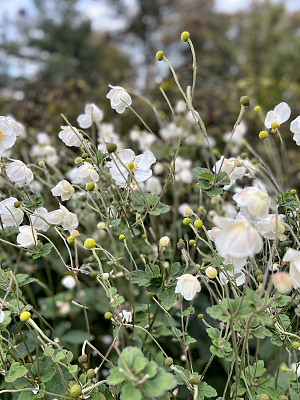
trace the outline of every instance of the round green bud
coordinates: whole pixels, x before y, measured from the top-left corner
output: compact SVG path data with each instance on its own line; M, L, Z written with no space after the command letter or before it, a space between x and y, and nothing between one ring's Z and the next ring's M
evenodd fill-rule
M295 194L296 196L297 191L295 189L291 189L290 192L290 194L294 196Z
M243 159L247 159L248 155L247 153L243 152L241 155L242 160Z
M75 164L78 165L82 163L83 161L84 160L80 157L76 157L75 160Z
M92 270L89 275L90 280L93 280L91 281L95 280L98 274L97 272L98 271Z
M26 311L22 312L20 315L20 319L22 322L26 322L31 316L30 312Z
M186 31L182 32L181 36L181 40L184 42L187 42L188 41L190 37L190 33Z
M108 320L112 319L113 316L111 312L107 312L104 314L104 318Z
M270 397L266 394L262 394L258 396L258 400L270 400Z
M84 247L87 249L93 249L95 247L96 243L94 239L90 238L86 239L84 243Z
M216 278L217 274L217 272L216 268L212 267L208 267L205 271L207 277L211 279L212 279Z
M14 206L15 208L19 208L21 206L21 202L17 201L15 203L14 201Z
M289 242L287 241L282 241L281 243L283 247L288 247L289 246Z
M83 355L79 356L78 361L81 363L87 363L88 359L88 358L87 354L81 354Z
M255 277L256 277L263 274L261 270L260 271L259 269L254 272Z
M92 182L90 182L86 184L86 190L89 191L93 191L95 187L95 184Z
M194 224L195 228L200 229L202 228L203 224L203 222L199 219L195 221Z
M190 218L184 218L183 220L183 224L186 225L188 225L192 222Z
M184 241L178 241L177 246L178 249L181 250L182 250L186 248L186 245Z
M75 237L73 236L69 236L67 239L68 244L73 244L75 240Z
M263 140L269 136L268 132L266 131L262 131L259 133L259 137L262 141Z
M260 283L262 283L264 279L264 275L260 274L262 275L258 275L256 278L256 280Z
M262 108L258 105L254 107L254 111L258 111Z
M147 237L147 235L145 233L140 236L144 239L148 238Z
M125 240L125 235L123 234L122 233L119 237L120 242L121 241Z
M88 373L86 374L88 379L91 379L95 377L95 373L94 369L90 369L86 372Z
M194 246L195 244L195 240L190 240L189 243L190 246Z
M278 126L279 126L277 122L272 122L271 125L271 129L276 130L274 129L278 128Z
M204 315L200 313L200 314L197 315L198 320L199 319L203 319L204 317Z
M240 99L240 104L245 107L249 107L250 103L250 98L247 96L242 96Z
M164 52L162 51L158 51L156 54L156 58L158 61L162 61L164 57Z
M108 153L112 153L116 151L117 149L117 145L114 143L107 143L106 145L107 151Z
M287 366L286 365L282 365L281 367L281 371L283 372L287 372L288 370Z
M82 390L80 385L76 384L73 385L73 386L69 388L69 393L68 393L70 397L74 398L78 397L82 394Z
M289 400L287 396L283 395L280 395L278 398L278 400Z
M38 163L39 166L43 168L45 166L45 162L42 160L41 159Z
M75 297L71 294L67 294L69 295L66 295L65 300L69 302L71 302L74 298Z
M192 374L189 378L189 383L193 385L198 385L200 384L200 380L197 376L193 375Z
M88 157L88 153L83 153L81 157L83 158L81 159L87 159Z
M173 358L169 357L167 357L164 361L164 365L168 367L170 367L173 363Z
M296 350L300 347L300 343L298 342L294 342L292 343L292 347L295 351Z

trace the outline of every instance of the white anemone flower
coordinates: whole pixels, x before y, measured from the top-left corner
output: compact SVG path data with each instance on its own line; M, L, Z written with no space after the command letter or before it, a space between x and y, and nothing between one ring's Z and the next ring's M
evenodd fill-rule
M283 102L280 102L274 109L274 110L268 112L266 116L264 124L269 129L271 129L271 126L274 122L278 127L289 119L291 114L291 110L287 103Z
M6 173L10 181L16 183L17 186L20 187L27 185L32 181L34 177L32 171L26 165L26 164L19 160L13 160L13 162L9 164L6 168Z
M245 261L248 257L253 258L255 254L260 253L263 247L263 241L260 235L254 227L247 221L242 219L237 220L215 216L213 220L216 226L221 229L215 237L215 244L220 255L228 261L230 260L236 268L240 268L245 265Z
M127 107L131 105L132 101L130 96L124 88L119 86L115 86L109 85L111 89L107 95L105 96L110 100L111 106L116 112L120 114L124 112L126 108Z
M38 207L34 212L29 218L30 218L31 222L32 225L35 230L47 231L49 227L49 225L46 220L47 215L48 213L47 209L43 207Z
M4 226L18 226L22 223L24 215L24 213L21 209L14 206L15 202L18 202L17 198L11 197L0 202L0 213L2 222Z
M19 226L19 232L20 232L17 236L17 243L23 247L27 248L35 244L37 240L37 235L35 230L29 225Z
M197 278L190 274L185 274L177 278L177 282L175 290L175 293L177 293L181 294L184 298L184 299L189 301L193 299L197 293L201 290L201 287L199 282Z
M47 214L46 219L49 224L56 225L60 225L65 229L63 230L67 230L71 231L77 228L78 224L78 220L77 215L71 212L65 207L61 205L60 204L60 209L52 211Z
M247 160L243 160L239 158L232 158L228 159L223 156L218 160L212 169L215 173L225 172L228 176L231 181L233 182L236 180L241 178L246 175L250 174L250 176L256 172L256 168ZM248 174L247 170L250 172Z
M96 105L92 103L93 104L87 104L85 108L85 113L80 115L79 116L77 120L81 128L86 129L92 126L93 123L99 124L102 121L103 117L103 112Z
M75 279L72 275L68 274L69 275L66 275L62 278L61 283L64 287L70 290L76 287L77 285L77 283Z
M132 312L128 311L122 310L119 314L122 320L122 322L129 323L133 322L132 321Z
M162 190L162 186L160 181L158 177L152 176L146 181L145 185L145 189L151 192L151 194L156 195L160 195L160 194Z
M259 219L264 219L268 216L269 208L271 203L271 199L265 191L257 187L247 187L234 195L233 199L241 209L242 214L248 217L254 218L255 220Z
M283 258L284 263L285 262L290 262L290 268L289 273L292 279L294 289L299 289L300 287L300 251L295 250L290 248L291 249L288 249Z
M299 147L300 145L300 117L299 115L296 119L291 122L290 127L291 132L294 133L293 139Z
M267 217L259 221L258 220L257 226L256 224L257 229L262 236L267 239L273 240L277 237L281 240L285 240L285 235L282 234L285 232L285 228L282 223L284 217L285 216L281 214L276 216L276 214L268 214Z
M121 150L118 154L118 160L115 156L113 159L110 170L112 177L118 184L123 185L127 182L127 180L129 173L133 175L135 181L139 183L148 180L152 175L152 171L150 168L152 164L156 162L156 158L151 151L147 151L140 155L136 156L134 152L130 149Z
M53 196L61 196L62 201L69 200L73 195L75 191L74 187L66 180L63 180L59 182L58 183L53 189L52 187L51 191Z
M193 179L193 175L191 169L192 165L192 161L188 159L185 159L180 156L178 156L175 161L175 181L180 182L182 182L188 184L192 183Z
M91 182L95 183L99 180L99 176L97 172L91 164L87 162L84 162L77 170L77 176L80 180L83 183L87 183Z
M82 144L83 138L82 134L75 128L74 127L66 126L61 126L62 130L60 131L58 135L61 140L69 147L78 147Z
M14 144L16 140L16 133L7 118L1 116L0 119L0 157L4 155L5 151L11 148Z

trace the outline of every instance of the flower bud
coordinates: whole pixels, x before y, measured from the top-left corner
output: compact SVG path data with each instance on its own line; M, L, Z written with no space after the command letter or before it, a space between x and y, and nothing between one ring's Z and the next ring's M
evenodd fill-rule
M65 300L69 302L73 301L74 297L72 294L68 294L67 296L66 294Z
M203 222L199 219L195 221L194 224L195 228L200 229L202 228L203 224Z
M21 202L17 201L15 203L14 201L14 206L15 208L19 208L21 206Z
M75 160L75 164L78 165L82 163L83 161L84 160L80 157L76 157Z
M92 182L90 182L86 184L86 190L89 191L93 191L95 187L94 183Z
M240 104L245 107L249 107L250 103L250 98L247 96L242 96L240 99Z
M212 267L208 267L205 271L207 277L211 279L213 279L217 276L217 272L216 268Z
M68 393L70 397L75 398L80 396L82 392L81 386L77 384L74 384L73 386L69 388L69 393Z
M88 153L83 153L81 157L83 158L81 159L87 159L88 157Z
M81 354L83 355L79 356L78 361L81 363L86 363L88 361L88 357L87 354Z
M181 240L177 242L177 248L180 250L182 250L186 248L186 245L184 241Z
M190 218L184 218L183 220L183 224L186 225L188 225L192 222Z
M95 280L98 275L97 271L93 270L92 270L89 275L89 279L93 281L94 280Z
M173 363L173 358L169 357L167 357L164 361L165 366L170 367Z
M184 213L187 217L191 217L193 214L193 212L191 208L188 207L184 209Z
M268 132L266 131L262 131L259 133L259 137L262 141L263 140L269 136Z
M200 314L197 315L198 320L199 319L203 319L204 317L204 315L200 313Z
M108 280L109 278L109 273L103 273L102 277L104 281L105 280Z
M189 378L189 383L193 385L198 385L200 384L200 380L197 376L193 375L192 374Z
M283 372L287 372L288 370L287 366L286 365L282 365L281 367L281 371Z
M188 41L190 37L190 33L186 31L182 32L181 36L181 40L184 42L187 42Z
M275 129L279 127L277 126L279 126L277 122L272 122L271 125L271 129L273 130L277 130Z
M26 322L31 316L30 312L26 311L22 312L20 315L20 319L22 322Z
M87 249L92 249L94 248L96 244L94 239L90 238L86 239L84 243L84 247Z
M290 192L290 194L294 196L295 194L296 196L297 191L295 189L291 189Z
M243 152L241 155L242 160L243 159L247 159L248 155L247 153Z
M237 167L242 167L243 165L244 164L240 161L242 160L236 159L234 162L234 166Z
M107 143L106 145L107 151L108 153L112 153L116 151L117 149L117 145L114 143Z
M270 400L270 397L266 394L262 394L258 396L258 400Z
M292 343L292 347L295 351L296 350L300 347L300 343L298 342L294 342Z
M88 373L86 374L88 379L91 379L95 377L95 373L94 369L90 369L86 372Z
M160 246L163 247L167 247L169 244L170 240L168 236L165 236L161 238L159 242Z
M45 166L45 162L42 160L41 159L38 163L39 166L43 168Z
M166 260L163 264L164 269L168 269L170 265L171 264L167 261Z
M104 314L104 318L108 320L112 319L112 315L113 316L111 312L107 312Z
M73 244L75 240L75 237L71 235L67 238L68 245L69 244Z
M97 224L97 228L101 230L105 229L106 226L104 222L100 222Z
M258 111L262 108L258 105L254 107L254 111Z
M158 51L156 54L156 58L158 61L162 61L164 57L164 52L162 51Z
M125 240L125 235L123 234L122 233L119 237L120 242L121 241Z
M289 293L291 290L293 286L293 282L292 279L288 273L282 272L278 272L280 273L273 274L272 277L272 282L277 291L282 294Z
M258 275L256 278L256 280L260 283L262 283L264 279L264 275L260 274L262 275Z
M195 240L190 240L189 243L190 246L194 246L195 244Z

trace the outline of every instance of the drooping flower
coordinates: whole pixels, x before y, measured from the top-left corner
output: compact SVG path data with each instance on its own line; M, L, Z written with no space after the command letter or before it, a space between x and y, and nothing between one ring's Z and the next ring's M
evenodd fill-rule
M278 272L280 273L273 274L271 279L274 286L277 290L279 293L284 294L289 293L293 287L293 281L291 277L288 273L284 272Z
M98 181L99 180L99 176L97 172L91 164L87 162L84 162L77 170L77 176L81 181L83 183L87 183L92 182L94 183Z
M159 241L160 246L163 247L167 247L169 244L170 240L168 236L163 236Z
M47 209L43 207L40 207L36 209L32 215L30 215L31 224L35 230L47 231L49 227L49 225L47 222L46 218L48 213Z
M184 298L184 299L189 301L193 299L197 293L201 290L201 287L199 282L197 278L190 274L185 274L177 278L177 282L175 290L175 293L180 293Z
M19 160L13 160L13 162L9 164L6 168L6 173L10 181L15 183L19 187L25 186L23 185L28 184L33 180L34 177L32 171L26 165L26 164Z
M78 224L78 220L77 215L71 212L65 207L61 205L60 204L60 209L52 211L47 214L46 219L49 224L56 225L62 225L65 231L66 230L72 231L73 230L77 228Z
M63 180L59 182L58 183L53 189L52 187L51 191L53 196L61 196L62 201L68 200L71 198L75 191L74 187L66 180Z
M18 226L22 223L24 215L24 212L19 208L15 208L14 204L19 201L14 197L10 197L0 202L0 213L2 222L4 226Z
M272 124L276 124L278 125L274 128L278 127L289 119L291 112L291 110L287 103L283 102L281 102L272 110L267 113L264 124L269 129L274 129Z
M61 140L69 147L78 147L82 144L83 138L82 134L75 128L74 127L66 126L61 126L62 130L60 131L58 135Z
M20 232L17 236L17 241L21 246L26 248L31 246L35 244L37 240L37 235L35 230L29 225L19 226L19 232Z
M62 278L61 283L64 287L70 290L76 287L77 283L75 279L72 275L68 274Z
M80 115L79 116L77 120L81 128L86 129L92 126L93 123L99 124L102 121L103 117L103 112L96 105L92 103L93 104L87 104L85 108L85 113Z
M122 320L122 322L129 323L133 322L132 321L132 313L129 311L122 310L119 314Z
M151 151L147 151L140 155L136 156L134 152L130 149L126 149L122 150L118 153L118 159L114 158L111 164L110 172L113 178L118 184L123 185L127 182L128 177L129 173L133 175L135 181L139 183L145 181L152 176L152 171L150 168L153 163L157 160Z
M290 262L290 268L289 273L292 279L294 289L296 289L300 288L300 251L295 250L290 248L291 249L288 249L283 258L284 263L285 262Z
M4 156L5 151L11 148L14 144L16 140L16 133L7 118L1 116L0 119L0 157Z
M233 199L241 209L241 211L246 217L250 217L256 219L263 219L267 217L269 211L270 203L271 205L271 200L267 193L263 190L257 187L247 187L234 195Z
M116 112L120 114L124 112L127 106L131 105L132 101L130 96L124 88L119 86L115 86L109 85L111 89L107 95L105 96L110 100L111 106Z
M282 234L286 231L282 223L282 221L284 217L284 215L279 215L273 214L269 214L265 219L258 221L257 225L257 229L262 236L267 239L274 240L276 236L281 240L285 240L285 236Z
M290 127L291 132L294 133L293 139L299 147L300 145L300 117L299 115L296 119L291 122Z

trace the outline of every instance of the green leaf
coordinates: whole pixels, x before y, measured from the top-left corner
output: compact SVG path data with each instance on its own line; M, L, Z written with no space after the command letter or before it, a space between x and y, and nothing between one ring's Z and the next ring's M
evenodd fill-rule
M118 365L125 370L130 369L134 369L134 365L135 359L144 357L142 351L138 348L129 346L124 349L121 354L123 356L119 358Z
M131 282L140 285L138 286L143 286L147 285L150 281L150 280L153 275L149 271L135 270L130 273Z
M43 356L42 358L38 358L32 365L31 371L35 376L40 378L40 381L45 383L52 379L52 377L56 374L56 370L55 368L48 357Z
M135 359L134 364L134 369L136 373L137 374L144 370L147 364L147 359L144 357L139 357Z
M195 308L191 306L189 307L185 310L183 312L183 316L184 316L186 317L195 313Z
M73 374L77 372L78 370L78 365L72 365L69 369L68 367L68 372L71 374Z
M175 377L171 374L167 372L162 368L159 368L159 369L158 373L153 377L155 378L150 379L140 386L141 390L149 396L152 397L158 397L163 395L166 391L170 390L175 387L177 383Z
M203 190L207 190L212 188L212 184L208 181L204 180L202 180L197 184L199 188Z
M199 386L198 387L198 395L197 400L202 400L206 398L209 398L217 396L217 394L216 390L205 382L201 382Z
M73 345L77 345L82 343L86 340L89 339L89 336L87 332L82 330L72 330L63 335L62 339L67 342L72 344Z
M158 366L157 365L154 361L150 361L147 365L145 369L143 371L143 375L149 375L150 378L153 378L156 374L158 370Z
M208 190L205 190L205 192L209 197L213 197L223 193L223 190L224 189L215 187Z
M178 294L175 293L175 289L173 286L172 288L164 289L158 296L162 303L162 304L166 310L168 310L173 306L177 299Z
M170 208L170 206L162 203L160 202L156 207L156 208L150 211L149 210L149 214L154 215L158 215L169 212Z
M220 337L220 331L216 328L210 328L206 329L206 331L207 332L209 337L212 339L219 339Z
M113 227L119 226L121 222L121 219L118 219L110 221L110 225Z
M107 379L108 384L112 385L121 383L122 382L125 380L125 376L119 371L119 367L117 367L110 369L110 373Z
M45 256L51 253L52 247L53 247L51 243L46 243L48 244L45 244L41 250L42 257L43 256Z
M122 400L141 400L142 398L142 394L140 390L135 388L132 384L131 382L126 382L122 387Z
M194 168L193 170L196 175L196 176L200 178L202 174L209 173L211 172L206 168L196 167L198 168Z
M4 329L9 325L11 321L11 317L10 316L11 312L9 311L5 311L3 312L4 314L4 318L2 323L0 323L0 331Z
M8 382L13 382L17 379L24 376L28 371L27 368L26 368L18 362L14 362L11 366L9 371L7 375L5 375L5 381Z

